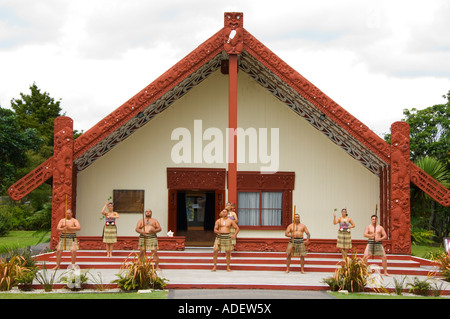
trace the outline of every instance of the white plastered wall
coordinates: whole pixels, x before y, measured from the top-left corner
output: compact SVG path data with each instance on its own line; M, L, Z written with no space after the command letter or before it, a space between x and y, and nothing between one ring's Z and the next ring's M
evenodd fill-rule
M279 128L279 171L295 171L295 188L293 192L293 202L301 216L301 221L306 224L314 238L336 238L337 227L332 224L333 209L338 208L338 217L342 207L346 207L357 227L353 232L353 239L363 239L363 229L370 221L370 217L379 201L379 178L368 170L259 85L243 72L239 70L238 79L238 127L246 128L268 128L270 138L270 128ZM103 222L100 219L100 212L106 200L112 193L113 189L145 189L145 207L152 209L154 216L161 223L163 236L167 232L168 210L166 167L193 167L226 168L225 157L223 162L210 164L193 162L195 156L192 152L192 163L174 163L171 154L173 146L180 141L171 140L172 131L177 128L186 128L191 132L193 153L194 135L194 120L202 120L203 131L210 127L219 128L225 135L228 124L228 77L217 71L179 100L109 152L78 174L77 187L77 217L82 225L81 236L101 236ZM118 236L131 236L136 235L134 230L140 215L122 214L118 222ZM284 237L284 231L257 231L241 230L240 237ZM238 163L238 170L259 171L263 163L250 164L247 159L246 163ZM204 147L210 142L202 141Z

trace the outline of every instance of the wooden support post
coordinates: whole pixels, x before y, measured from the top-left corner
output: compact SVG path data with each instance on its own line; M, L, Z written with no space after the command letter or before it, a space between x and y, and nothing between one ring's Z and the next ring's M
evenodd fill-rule
M59 239L59 234L56 229L59 220L65 217L66 209L66 195L67 197L67 209L72 209L73 179L73 155L74 151L73 128L73 122L71 118L62 116L55 119L54 126L54 144L53 167L53 179L52 202L51 238L50 248L55 249Z

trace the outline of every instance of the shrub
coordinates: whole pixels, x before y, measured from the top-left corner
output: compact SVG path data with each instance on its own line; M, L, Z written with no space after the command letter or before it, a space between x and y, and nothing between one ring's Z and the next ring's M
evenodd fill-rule
M433 261L435 264L437 269L434 274L436 275L440 275L445 278L444 279L445 281L449 281L450 283L450 256L445 252L441 252L443 253L437 254L434 256Z
M117 276L120 277L112 282L117 283L119 288L126 291L142 289L164 289L166 285L166 279L160 278L154 268L153 256L142 258L136 253L132 259L132 254L130 254L121 267L121 272Z
M408 283L407 285L412 287L409 290L409 292L413 292L412 293L417 295L426 296L428 295L431 288L431 284L428 282L428 278L425 280L421 280L417 277L415 277L413 283Z
M19 256L15 256L9 259L4 258L0 258L0 291L5 291L9 290L14 286L16 282L15 280L17 273L17 265L21 265L21 260Z
M356 252L350 256L344 255L343 259L341 263L341 267L337 268L333 277L323 279L323 282L329 284L332 291L343 290L347 290L351 292L359 292L363 291L367 283L370 274L367 269L367 267L363 259L356 256Z
M34 279L35 279L37 271L37 268L18 267L17 272L15 277L15 281L18 285L19 289L23 291L28 291L32 290L32 284Z

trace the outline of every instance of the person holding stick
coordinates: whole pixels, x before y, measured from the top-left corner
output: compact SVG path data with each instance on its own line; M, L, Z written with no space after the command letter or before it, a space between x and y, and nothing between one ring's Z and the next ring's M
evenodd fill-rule
M333 214L334 218L333 219L333 225L339 224L339 227L337 241L337 247L342 249L341 250L344 258L345 250L352 249L352 242L350 229L356 227L352 219L348 217L347 209L343 208L341 211L341 217L336 218L336 208Z
M106 245L107 257L112 257L113 246L117 241L117 232L116 221L119 217L119 214L113 210L113 203L108 201L103 208L101 213L105 218L105 224L103 230L103 241ZM108 207L108 211L105 211L106 207Z
M371 215L371 224L366 227L364 233L364 237L368 238L368 243L365 250L363 259L366 264L370 254L373 256L381 256L382 260L382 265L386 276L390 276L387 271L387 258L382 243L383 240L387 239L387 233L381 225L377 225L377 215Z
M299 214L295 213L294 218L294 222L288 226L285 232L285 236L290 238L286 251L287 255L287 259L286 264L287 266L286 273L289 273L290 271L291 256L300 256L301 268L301 273L305 273L304 268L304 258L307 254L305 244L309 242L310 237L310 233L306 226L300 222L300 218ZM306 240L303 239L305 233L307 236Z
M61 254L62 250L71 249L71 261L72 265L75 265L76 259L76 255L78 247L76 236L76 232L80 230L81 228L79 221L73 217L72 209L67 209L65 217L60 220L57 226L57 231L61 232L60 238L59 242L57 246L56 257L56 266L52 269L56 270L60 268Z
M156 219L152 218L152 211L149 209L147 209L144 214L143 218L138 221L135 231L140 234L139 237L139 241L138 245L140 250L140 257L145 259L146 251L151 251L153 255L156 270L159 271L161 270L159 266L159 258L157 252L158 248L159 249L157 236L156 234L161 231L161 227L159 223Z
M228 218L228 209L223 209L220 214L220 218L215 222L214 231L216 237L213 248L213 267L211 271L216 271L217 258L219 250L221 251L225 251L226 255L227 269L228 272L231 272L230 263L231 253L234 248L232 241L232 239L236 237L239 231L239 228L235 221ZM231 230L231 226L235 228L235 232L232 234L230 234Z

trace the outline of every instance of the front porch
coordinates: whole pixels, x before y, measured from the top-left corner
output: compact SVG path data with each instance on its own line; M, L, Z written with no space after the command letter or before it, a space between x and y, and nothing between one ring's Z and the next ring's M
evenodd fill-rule
M232 253L231 264L233 272L226 272L224 252L219 254L217 272L211 272L212 264L212 248L187 248L183 251L162 250L158 252L161 270L160 276L168 279L167 289L251 289L329 291L329 286L323 283L323 279L332 276L341 259L341 253L309 253L305 259L305 274L300 274L299 259L293 259L290 273L285 273L286 254L282 252L262 252L236 251ZM92 275L101 274L103 283L109 288L117 287L109 283L116 279L122 265L128 256L133 256L138 250L114 250L113 257L107 258L104 250L80 250L77 255L77 265L82 269L88 269ZM432 268L429 261L407 255L388 255L388 271L391 275L390 277L382 276L382 286L392 293L395 288L394 280L406 275L411 281L415 276L424 281ZM48 268L53 267L55 260L55 252L38 255L39 263L45 262ZM62 256L61 270L58 272L63 272L70 263L70 252L64 252ZM381 266L381 260L371 258L368 263L376 269ZM450 295L450 283L443 282L442 295ZM403 291L408 292L406 282ZM90 284L91 288L95 289L95 284ZM63 288L61 284L54 288ZM371 291L369 286L366 291Z

